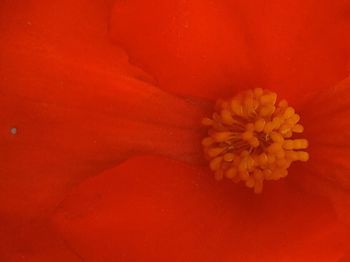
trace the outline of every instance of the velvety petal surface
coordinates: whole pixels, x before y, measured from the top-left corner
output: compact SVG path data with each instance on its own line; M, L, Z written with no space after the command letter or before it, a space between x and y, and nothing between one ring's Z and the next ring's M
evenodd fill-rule
M13 221L8 221L4 223L2 218L0 229L0 259L4 262L17 262L21 261L32 262L45 262L49 261L58 262L62 261L71 262L77 262L82 261L82 259L56 231L48 220L31 220L16 227L15 230L10 226Z
M295 171L296 174L295 179L310 191L317 191L328 196L333 200L338 212L340 218L350 226L350 127L350 79L348 78L334 87L322 92L315 94L312 99L305 104L301 111L302 120L305 127L305 135L310 143L309 154L310 152L310 160L305 164L301 164Z
M240 79L248 79L247 74L252 70L249 51L249 47L244 40L244 32L241 27L239 17L235 17L229 10L224 8L221 2L205 1L162 1L158 0L146 1L118 1L115 6L111 22L111 35L113 39L127 50L134 63L141 65L155 76L159 82L160 87L180 94L202 96L212 98L225 90L230 91L235 86L240 83Z
M257 57L260 62L259 69L264 85L276 89L291 102L299 105L309 93L331 87L349 75L350 69L349 65L350 57L350 40L348 32L350 28L350 1L308 0L283 0L253 1L243 2L248 5L246 18L250 26L255 45ZM234 8L236 4L230 5Z
M1 36L0 47L1 51L0 76L0 132L1 136L0 167L0 194L2 218L6 217L15 224L20 222L22 217L39 216L51 210L69 189L84 178L116 164L130 155L141 153L159 154L188 161L194 161L199 154L199 133L197 129L200 120L199 105L193 106L194 102L185 100L165 93L151 84L151 78L140 70L129 65L127 55L122 51L109 43L107 32L110 10L110 4L104 1L1 1Z
M227 181L223 182L216 182L211 173L176 161L155 157L138 157L129 160L119 166L87 180L76 188L57 209L54 218L54 224L67 243L72 247L79 256L89 261L252 261L314 261L335 262L344 256L349 237L341 225L337 223L336 215L329 201L325 198L299 189L284 180L266 185L264 194L256 195L249 190Z
M176 93L206 97L210 99L233 94L243 88L250 88L256 84L276 91L294 103L298 102L310 91L319 90L330 86L347 76L349 71L349 40L350 10L348 1L308 0L231 1L227 0L166 1L156 0L146 1L138 0L116 1L111 23L111 35L115 41L127 50L135 64L141 65L156 77L161 87Z

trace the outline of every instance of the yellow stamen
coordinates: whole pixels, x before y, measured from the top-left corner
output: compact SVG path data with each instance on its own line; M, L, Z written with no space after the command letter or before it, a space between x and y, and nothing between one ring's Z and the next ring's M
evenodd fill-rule
M240 181L244 182L246 186L253 189L255 193L261 193L263 188L263 180L278 180L288 175L288 167L295 161L308 161L309 157L308 153L304 151L308 146L308 141L302 138L292 139L294 133L303 133L304 127L299 123L300 119L299 115L295 113L295 109L288 105L287 101L283 100L276 103L277 98L277 94L260 88L255 89L247 91L227 100L218 100L216 104L216 112L214 112L212 118L204 118L201 123L208 128L208 136L202 140L202 145L205 153L210 162L210 168L214 171L216 180L221 180L224 176L236 183Z
M228 162L234 161L233 160L235 157L236 156L232 153L226 153L224 156L224 160Z

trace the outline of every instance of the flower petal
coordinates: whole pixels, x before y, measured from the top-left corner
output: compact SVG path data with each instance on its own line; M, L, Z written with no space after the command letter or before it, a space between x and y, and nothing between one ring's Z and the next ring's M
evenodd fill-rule
M71 187L85 177L92 175L134 154L141 153L158 154L193 162L200 152L198 126L201 106L194 106L192 102L167 94L145 81L152 81L144 72L129 65L127 56L119 49L109 43L107 35L108 8L102 8L104 2L90 1L33 1L23 2L3 1L1 5L1 33L0 48L2 52L0 75L0 114L1 152L0 159L1 199L9 199L1 204L2 214L38 216L53 207Z
M169 1L155 0L147 1L138 0L134 1L118 1L115 6L111 23L111 35L115 41L126 49L135 63L141 65L156 77L161 88L180 94L199 96L212 99L221 95L232 94L232 87L236 90L243 86L241 79L245 85L252 75L251 72L250 50L245 40L245 32L242 28L238 10L233 14L223 6L221 2L205 0L185 1Z
M350 6L348 1L314 0L290 0L280 1L276 0L262 1L244 1L247 8L246 18L249 22L256 49L256 53L260 62L259 71L263 77L264 85L273 88L277 87L282 94L287 97L289 102L296 104L301 102L309 92L326 88L334 85L349 75L350 49L349 33L350 27Z
M319 90L340 81L348 74L350 17L348 3L325 0L319 1L314 0L260 1L236 1L222 0L216 1L204 0L188 1L135 0L131 1L117 1L111 23L111 34L116 42L126 48L135 63L141 65L157 77L161 87L177 93L211 98L221 96L231 95L238 90L258 84L278 91L294 103L301 99L300 92Z
M72 262L78 262L82 260L66 242L59 236L50 223L46 220L35 220L15 226L12 221L7 221L6 225L2 224L0 239L0 243L1 261L8 261L44 262L48 261L57 262L61 261Z
M307 169L297 174L296 179L307 188L312 191L318 190L329 197L334 200L342 219L350 224L350 121L350 77L336 86L326 91L321 92L314 95L312 100L307 103L301 111L304 127L305 125L305 135L308 139L310 143L310 160L306 163Z
M335 219L335 215L328 201L324 198L303 192L281 181L268 186L263 195L254 195L249 191L230 182L217 183L209 173L175 161L153 157L140 157L131 159L115 168L106 171L98 176L87 180L75 189L57 210L54 221L62 235L80 256L87 260L120 261L294 261L336 261L344 255L344 250L349 238Z

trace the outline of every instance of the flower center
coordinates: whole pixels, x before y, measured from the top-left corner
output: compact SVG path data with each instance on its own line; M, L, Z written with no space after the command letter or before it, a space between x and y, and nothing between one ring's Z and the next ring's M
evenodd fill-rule
M302 133L304 130L303 126L299 124L300 116L296 114L294 108L288 106L287 101L283 100L276 104L277 94L270 91L258 88L243 92L228 100L218 100L212 118L204 118L201 123L208 127L208 137L204 138L202 142L205 154L210 162L210 167L215 173L216 179L220 180L224 177L228 178L237 183L242 180L248 188L254 188L254 193L261 193L263 188L263 180L277 180L287 176L289 167L293 161L307 161L309 158L309 154L302 150L308 148L308 141L305 139L294 139L292 138L295 133Z

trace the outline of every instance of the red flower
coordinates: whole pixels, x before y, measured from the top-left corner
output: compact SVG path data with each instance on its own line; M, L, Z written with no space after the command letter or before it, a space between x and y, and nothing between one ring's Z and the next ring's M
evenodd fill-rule
M349 3L325 1L140 1L96 1L90 0L64 1L5 1L0 2L1 21L0 118L1 142L0 167L1 189L0 193L1 213L0 257L2 261L309 261L349 261L350 186L349 172L350 108L349 52ZM263 194L257 195L228 181L217 183L202 159L200 141L205 135L199 124L200 118L210 113L211 105L217 98L231 96L242 90L257 85L274 90L297 108L305 128L305 134L311 145L309 163L292 165L288 178L267 184Z

